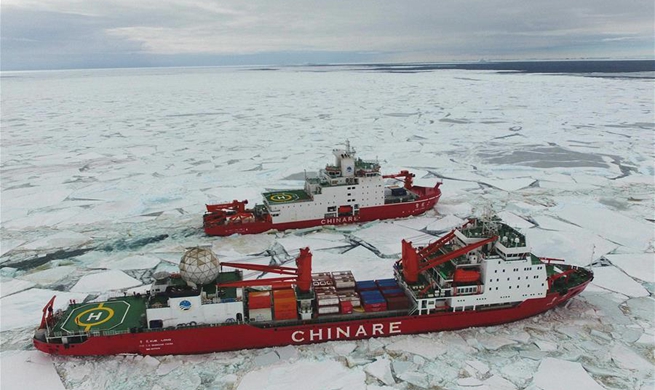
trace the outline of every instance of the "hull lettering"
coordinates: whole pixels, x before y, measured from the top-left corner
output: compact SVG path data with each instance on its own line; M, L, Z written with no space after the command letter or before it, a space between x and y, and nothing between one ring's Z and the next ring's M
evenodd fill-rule
M364 324L356 326L337 326L306 330L300 330L294 331L291 335L291 342L298 343L337 340L341 340L355 338L360 338L398 334L402 333L401 329L402 321L396 321L398 322L382 323Z

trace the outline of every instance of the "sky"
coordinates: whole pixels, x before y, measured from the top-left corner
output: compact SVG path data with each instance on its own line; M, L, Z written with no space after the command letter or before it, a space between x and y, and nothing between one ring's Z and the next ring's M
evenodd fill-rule
M2 0L0 7L0 70L19 70L169 66L276 65L327 63L442 62L498 60L608 58L613 59L653 58L655 50L654 25L655 12L653 0L555 0L545 1L523 0L359 0L228 0Z

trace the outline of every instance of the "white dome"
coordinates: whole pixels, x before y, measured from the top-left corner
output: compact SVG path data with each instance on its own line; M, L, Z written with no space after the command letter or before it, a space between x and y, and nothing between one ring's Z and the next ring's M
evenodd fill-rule
M179 267L181 277L186 281L200 285L203 284L207 284L215 281L220 271L220 262L213 252L207 248L196 247L187 249L187 250L183 256Z

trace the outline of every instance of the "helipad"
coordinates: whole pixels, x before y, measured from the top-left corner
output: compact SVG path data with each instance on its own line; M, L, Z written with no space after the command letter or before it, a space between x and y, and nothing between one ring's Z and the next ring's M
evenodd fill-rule
M297 201L308 200L310 199L308 194L303 190L283 190L279 191L276 191L264 193L263 195L266 201L273 203L292 203Z
M143 298L139 297L125 297L99 303L93 303L75 304L71 305L57 325L61 331L70 333L114 330L116 331L129 329L135 327L143 327L146 319L141 317L145 314L145 302Z

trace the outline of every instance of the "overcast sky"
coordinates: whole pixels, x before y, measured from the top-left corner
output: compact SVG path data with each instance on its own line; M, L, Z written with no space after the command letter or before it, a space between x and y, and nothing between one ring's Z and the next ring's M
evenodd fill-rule
M420 0L229 0L2 0L1 5L1 70L159 66L227 65L260 64L264 65L360 62L412 62L532 59L623 58L654 58L654 0Z

